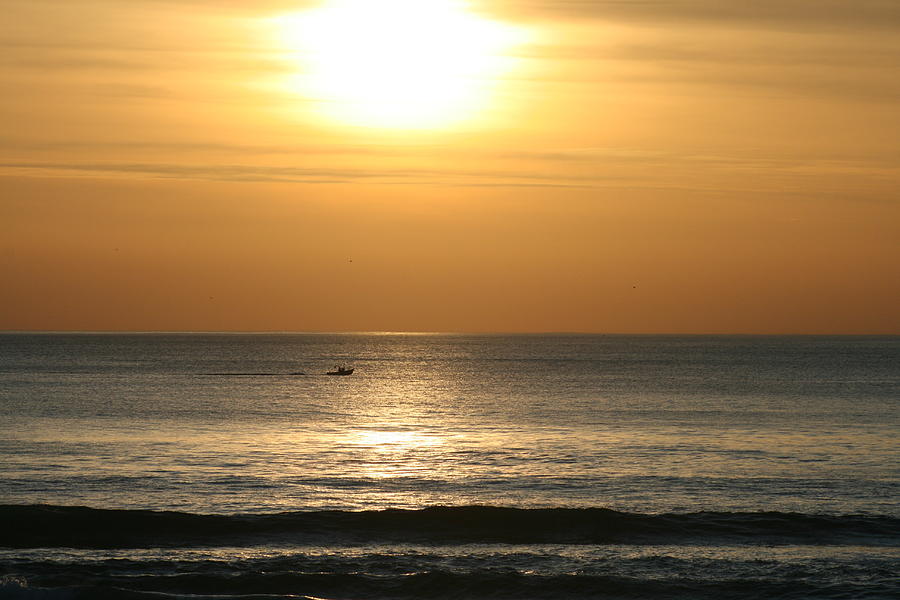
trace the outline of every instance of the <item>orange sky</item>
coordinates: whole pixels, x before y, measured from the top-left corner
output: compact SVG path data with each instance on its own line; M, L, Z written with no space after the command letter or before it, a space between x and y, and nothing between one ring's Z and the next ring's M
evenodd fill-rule
M323 3L298 1L0 0L5 16L0 26L0 330L520 331L900 334L900 4L877 0L852 2L680 0L658 3L515 1L452 3L460 19L422 16L395 0L357 21L337 10L325 35L333 47L315 47L301 24ZM468 47L428 45L485 32L483 57ZM407 64L406 54L422 61L414 75L377 70Z

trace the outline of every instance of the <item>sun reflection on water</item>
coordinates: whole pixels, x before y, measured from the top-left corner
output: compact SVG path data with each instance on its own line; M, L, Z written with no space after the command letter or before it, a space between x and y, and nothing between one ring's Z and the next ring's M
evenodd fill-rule
M440 469L442 451L441 447L447 442L442 437L418 431L387 428L367 429L349 431L344 441L345 446L354 456L356 473L359 478L380 479L415 477Z
M434 436L428 436L416 431L388 430L361 430L351 432L347 441L349 444L366 447L374 451L387 452L401 452L425 446L433 446L442 444L443 440Z

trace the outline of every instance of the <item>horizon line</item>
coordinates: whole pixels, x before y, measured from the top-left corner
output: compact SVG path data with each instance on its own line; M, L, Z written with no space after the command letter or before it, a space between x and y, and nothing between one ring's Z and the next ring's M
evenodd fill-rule
M427 336L431 335L488 336L671 336L692 336L771 337L775 336L864 337L899 337L900 333L880 332L691 332L638 332L616 331L601 332L583 331L456 331L376 330L335 331L327 330L78 330L28 329L12 330L0 330L0 335L61 335L65 334L76 335L392 335Z

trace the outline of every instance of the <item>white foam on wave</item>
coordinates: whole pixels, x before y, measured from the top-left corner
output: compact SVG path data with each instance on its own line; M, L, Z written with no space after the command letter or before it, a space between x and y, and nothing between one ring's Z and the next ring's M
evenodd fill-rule
M72 590L59 589L37 588L30 588L26 579L23 577L15 575L5 575L0 578L0 600L67 600L75 598Z

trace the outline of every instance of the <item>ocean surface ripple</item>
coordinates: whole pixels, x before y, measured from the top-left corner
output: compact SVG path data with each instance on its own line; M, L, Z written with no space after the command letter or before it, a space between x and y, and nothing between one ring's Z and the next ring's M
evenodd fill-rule
M0 600L213 599L446 600L611 599L893 599L900 597L900 446L900 337L306 334L0 334ZM351 377L328 377L335 364L355 367Z

